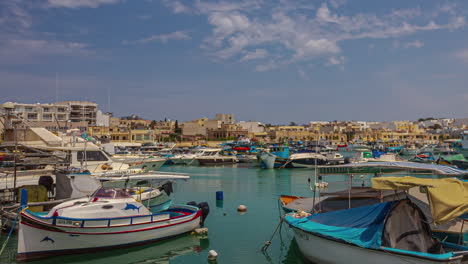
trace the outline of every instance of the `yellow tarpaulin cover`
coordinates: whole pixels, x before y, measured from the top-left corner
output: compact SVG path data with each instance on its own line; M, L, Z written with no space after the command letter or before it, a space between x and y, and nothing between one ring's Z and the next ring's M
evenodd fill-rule
M372 178L372 186L374 189L389 190L407 190L414 187L422 186L427 187L428 198L432 214L435 224L442 224L458 217L467 212L468 212L468 182L464 182L457 179L445 178L447 179L429 179L410 177L381 177L379 178Z

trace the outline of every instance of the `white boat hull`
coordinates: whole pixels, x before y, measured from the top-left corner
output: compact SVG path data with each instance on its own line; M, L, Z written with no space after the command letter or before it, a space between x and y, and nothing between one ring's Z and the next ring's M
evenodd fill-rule
M199 165L198 161L197 161L194 156L193 158L179 158L171 159L175 165Z
M409 264L407 263L416 264L440 263L455 264L461 263L461 258L457 258L447 261L432 261L429 259L419 258L401 254L397 254L386 251L368 249L345 243L339 242L314 235L293 227L294 236L300 250L306 259L315 263L328 264L335 263L358 264Z
M266 152L262 152L260 155L260 159L262 167L266 168L267 169L273 169L275 164L276 156L270 153Z
M134 165L130 166L129 169L140 169L144 171L156 171L165 164L166 160L167 159L160 159L156 160L149 160L143 161Z
M53 225L39 222L29 217L27 213L22 215L18 235L18 249L17 260L28 260L42 258L50 256L100 251L105 249L109 249L140 245L175 236L189 232L197 227L200 222L201 210L189 215L173 219L159 215L154 215L152 221L150 216L133 218L133 220L128 223L128 217L124 219L117 219L109 221L110 225L105 223L109 220L95 221L97 220L90 220L90 226L86 227L86 221L83 228L78 224L73 224L72 220L62 223L57 220L57 224ZM110 221L115 221L114 225Z

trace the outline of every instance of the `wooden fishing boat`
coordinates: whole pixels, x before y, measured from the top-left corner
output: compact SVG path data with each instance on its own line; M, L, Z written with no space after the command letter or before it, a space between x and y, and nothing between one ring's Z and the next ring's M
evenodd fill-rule
M77 254L146 244L192 231L203 221L202 212L198 207L183 205L172 206L167 210L157 213L153 213L141 203L136 201L131 195L120 189L107 189L103 188L98 190L86 201L82 201L72 204L60 204L56 206L47 214L35 213L28 210L21 211L18 238L18 250L17 259L23 261L67 254Z
M358 264L376 263L387 264L394 263L444 263L451 264L467 262L468 247L462 245L439 241L433 235L429 221L422 209L410 199L406 199L387 202L355 208L311 215L304 212L290 213L283 218L293 230L295 238L301 251L309 261L323 263L354 263ZM424 189L430 203L431 221L437 225L447 223L465 215L468 210L466 199L468 192L468 183L455 179L425 179L410 177L381 177L372 179L373 188L380 190L394 190L407 191L415 186Z
M289 213L284 219L294 232L294 236L303 255L310 261L318 263L335 263L368 264L374 263L385 264L410 263L441 263L454 264L461 263L468 252L468 247L447 243L443 243L433 238L427 220L421 210L408 199L398 201L388 202L356 208L312 215L300 213Z
M352 187L350 191L347 190L334 192L324 192L320 193L320 197L315 197L315 208L314 205L314 197L304 197L289 195L281 195L279 198L279 202L282 208L285 213L295 212L299 210L307 212L328 212L370 205L387 201L391 201L397 199L400 192L375 190L370 187Z

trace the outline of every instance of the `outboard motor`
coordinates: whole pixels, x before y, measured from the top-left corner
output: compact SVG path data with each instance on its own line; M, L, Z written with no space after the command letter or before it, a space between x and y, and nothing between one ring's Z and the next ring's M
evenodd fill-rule
M204 223L210 211L209 206L207 202L202 202L197 205L197 206L201 209L202 213L200 224L201 227L204 227Z
M38 185L40 185L44 186L47 190L49 192L53 195L54 195L54 181L52 177L50 176L40 176L38 181Z

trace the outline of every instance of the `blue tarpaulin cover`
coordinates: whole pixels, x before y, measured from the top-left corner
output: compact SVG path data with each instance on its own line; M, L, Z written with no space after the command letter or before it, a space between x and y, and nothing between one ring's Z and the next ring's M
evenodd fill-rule
M391 201L378 204L337 211L311 215L310 217L297 218L290 214L286 215L285 220L292 227L321 236L330 238L335 240L353 244L364 248L377 249L415 255L415 256L436 259L448 259L455 256L453 252L441 253L430 253L393 248L383 246L382 239L387 217L400 201ZM460 246L460 250L468 250L467 247Z
M393 201L373 205L313 215L305 218L295 218L290 215L286 216L286 220L289 224L302 230L307 231L331 238L340 240L366 248L381 248L382 234L384 226L384 220L395 202Z

